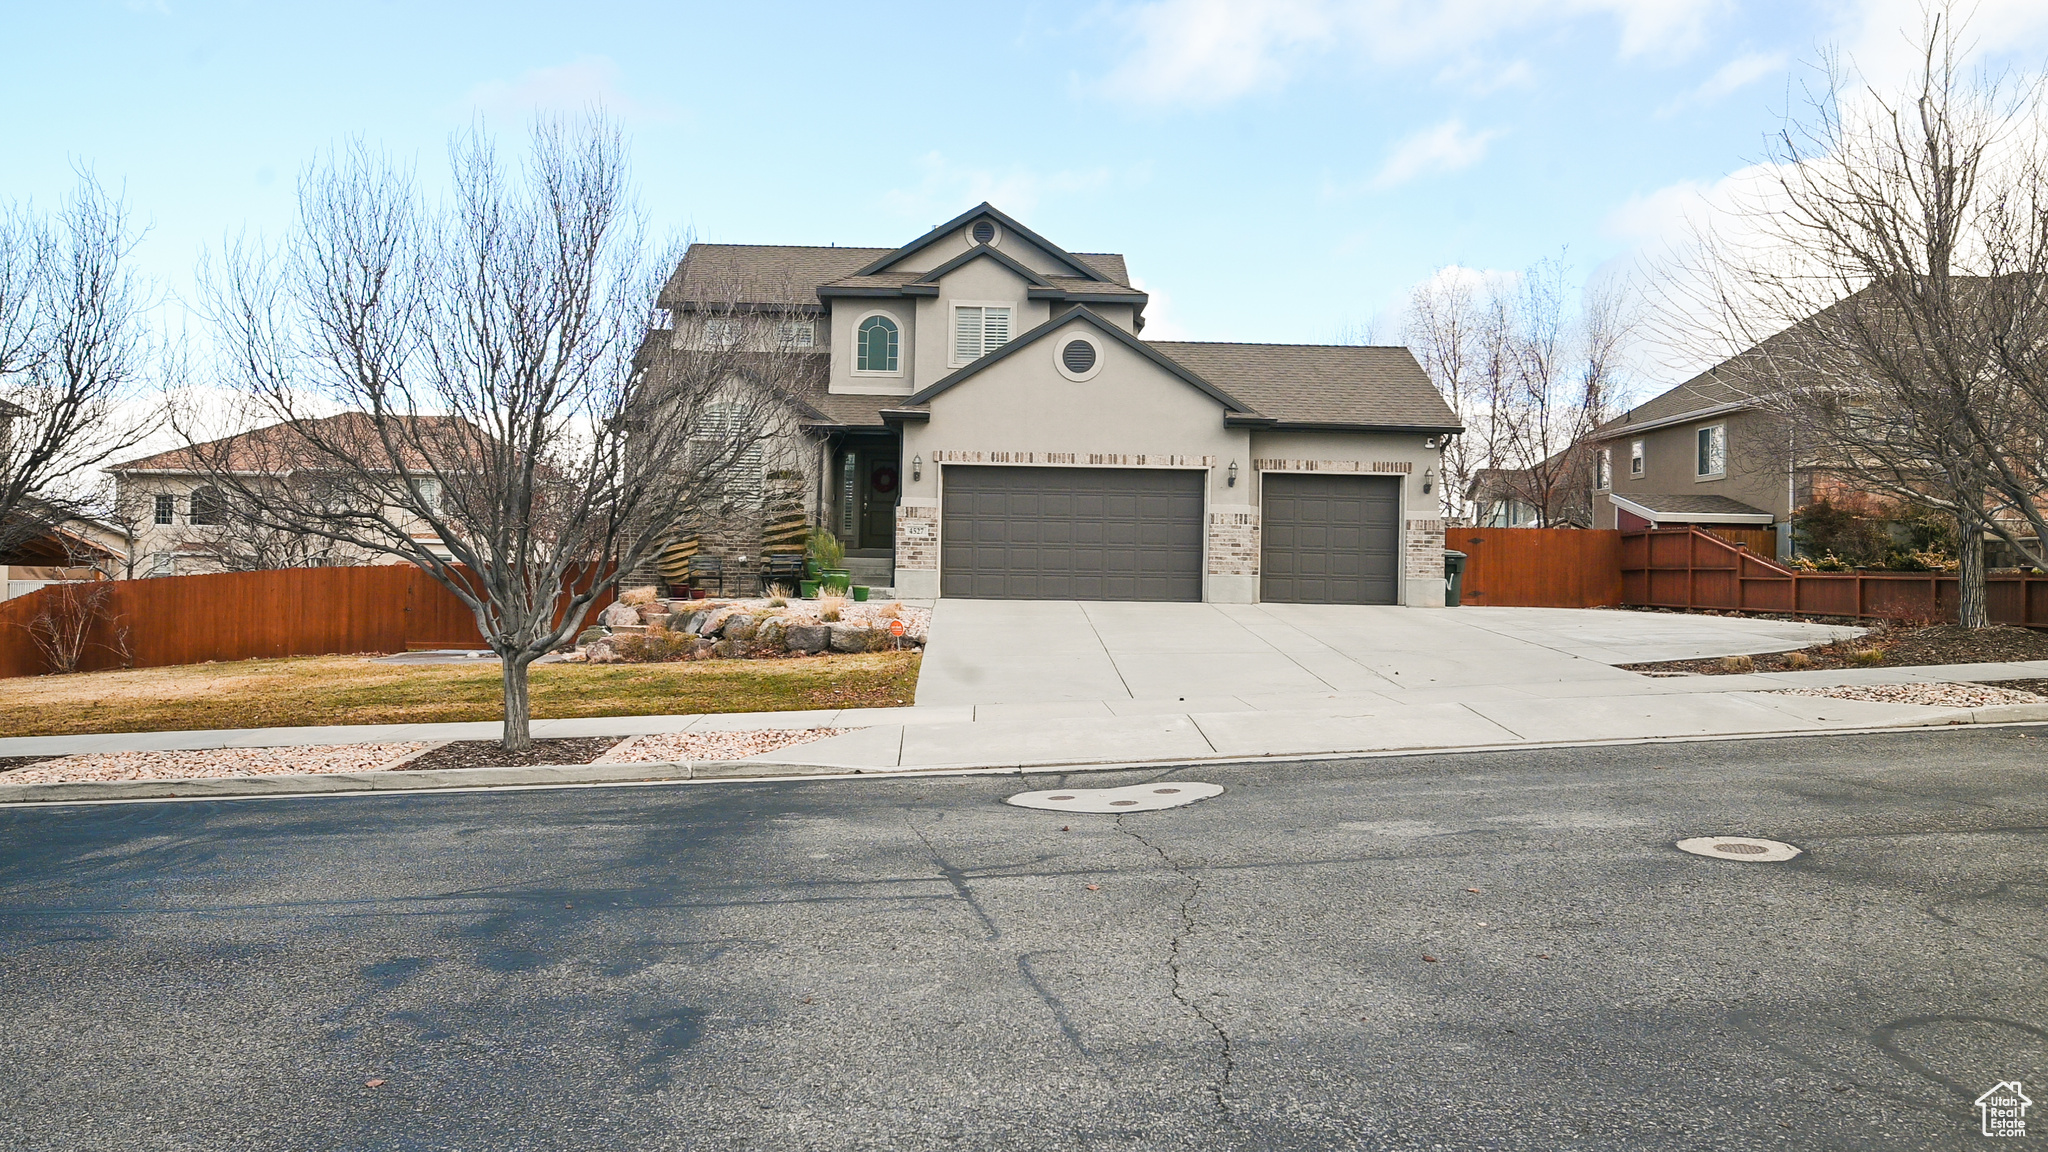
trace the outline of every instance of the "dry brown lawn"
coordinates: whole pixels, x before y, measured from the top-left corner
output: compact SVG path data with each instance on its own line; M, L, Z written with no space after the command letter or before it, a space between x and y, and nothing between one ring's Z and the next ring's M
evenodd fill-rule
M360 655L259 660L0 679L0 735L11 736L286 726L501 720L500 675L495 662L477 666L411 666L378 663ZM915 651L774 660L731 660L635 665L542 664L530 672L533 717L552 718L767 711L911 704L920 662Z

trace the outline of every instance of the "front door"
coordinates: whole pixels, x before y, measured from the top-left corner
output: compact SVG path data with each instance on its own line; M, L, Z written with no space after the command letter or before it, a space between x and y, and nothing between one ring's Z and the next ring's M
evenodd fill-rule
M849 551L888 551L893 549L895 509L901 486L897 449L890 446L849 447L841 458L842 541Z

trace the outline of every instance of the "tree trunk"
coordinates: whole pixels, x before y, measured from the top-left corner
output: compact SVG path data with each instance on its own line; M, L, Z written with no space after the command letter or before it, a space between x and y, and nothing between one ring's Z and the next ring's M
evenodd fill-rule
M529 681L528 677L530 658L522 655L503 657L503 678L504 721L501 748L509 752L523 751L531 747Z
M1958 575L1958 624L1973 629L1989 627L1986 587L1985 553L1982 526L1975 516L1963 515L1958 517L1959 536L1957 546L1960 565Z

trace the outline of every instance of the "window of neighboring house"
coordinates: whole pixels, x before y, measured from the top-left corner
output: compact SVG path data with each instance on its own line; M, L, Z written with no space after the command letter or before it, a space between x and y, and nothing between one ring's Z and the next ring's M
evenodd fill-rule
M954 360L956 364L964 365L1000 348L1009 342L1011 331L1011 309L1006 306L959 306L954 309Z
M196 525L219 525L225 520L225 503L218 488L208 486L195 489L190 496L189 523Z
M1715 425L1697 430L1697 449L1696 476L1700 478L1717 477L1725 474L1726 456L1726 425Z
M173 575L175 571L175 559L170 553L154 553L149 557L149 561L145 570L146 577L154 578Z
M153 502L153 523L157 525L169 525L174 523L175 505L175 497L167 494L155 495Z
M861 320L856 333L856 357L855 372L893 373L899 371L899 330L895 322L886 316L874 315Z
M729 348L739 343L742 333L742 323L736 319L709 319L704 322L703 332L706 345L713 348Z
M439 480L428 478L417 478L410 482L411 490L420 507L434 514L438 514L441 509L442 486Z
M809 348L814 346L815 336L815 323L807 321L785 321L778 326L778 340L781 346L787 348Z
M1596 490L1610 490L1612 483L1612 454L1611 449L1601 449L1596 456Z
M1635 440L1631 444L1630 476L1640 477L1644 475L1645 465L1644 440Z

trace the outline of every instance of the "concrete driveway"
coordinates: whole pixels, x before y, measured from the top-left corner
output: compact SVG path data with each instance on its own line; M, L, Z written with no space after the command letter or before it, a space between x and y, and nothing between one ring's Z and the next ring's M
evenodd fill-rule
M1859 633L1853 628L1762 620L1621 611L1476 607L1438 610L1344 605L1234 605L945 599L937 603L917 692L919 706L1028 704L1099 700L1118 713L1118 702L1185 702L1188 712L1264 709L1360 693L1396 696L1415 702L1450 692L1469 698L1472 689L1582 686L1585 695L1642 683L1642 677L1611 667L1623 663L1782 651Z

